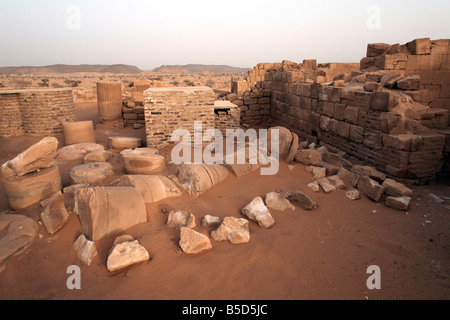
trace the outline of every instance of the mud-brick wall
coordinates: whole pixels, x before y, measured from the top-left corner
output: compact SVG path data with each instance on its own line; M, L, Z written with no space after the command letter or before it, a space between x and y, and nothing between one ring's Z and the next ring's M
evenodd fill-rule
M76 121L72 90L70 89L48 89L46 90L28 90L8 91L0 92L0 111L1 117L0 124L0 136L34 135L49 135L63 132L63 123Z
M302 138L315 141L320 140L372 165L382 171L396 177L415 179L426 179L432 177L442 169L443 152L445 145L445 136L437 132L433 132L425 134L390 134L397 122L394 114L389 112L390 105L393 101L392 93L383 91L377 92L368 92L316 84L298 83L289 83L277 81L266 81L261 84L266 89L272 89L272 118L295 132Z
M213 129L215 126L215 116L214 109L215 95L213 89L206 87L173 87L169 88L151 88L144 91L144 107L147 143L148 147L161 148L171 143L171 138L174 131L178 129L186 129L191 135L192 142L194 139L194 121L201 121L203 132L208 129Z

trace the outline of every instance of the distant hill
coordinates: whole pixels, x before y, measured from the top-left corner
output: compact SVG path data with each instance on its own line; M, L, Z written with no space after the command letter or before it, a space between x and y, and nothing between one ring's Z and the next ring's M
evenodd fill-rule
M173 74L190 73L200 73L204 72L215 73L242 73L247 72L250 68L242 68L234 67L223 65L210 65L192 64L187 65L164 65L151 71L153 72Z
M116 74L120 73L129 74L135 74L142 73L142 70L134 66L120 64L114 65L72 65L56 64L58 65L42 66L32 66L10 67L0 67L0 75L19 74L17 75L26 74L40 75L53 74L76 73L112 73Z

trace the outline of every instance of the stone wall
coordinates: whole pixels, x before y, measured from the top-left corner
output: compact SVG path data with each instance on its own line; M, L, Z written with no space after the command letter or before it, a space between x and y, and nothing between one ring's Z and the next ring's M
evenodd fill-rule
M0 91L0 137L7 137L23 135L51 135L63 132L63 123L76 121L72 91L71 89L45 89L43 90L28 90L6 91Z
M193 140L194 135L194 121L202 121L202 127L203 131L215 128L215 118L214 107L215 95L213 89L206 87L171 87L169 88L151 88L144 91L144 108L147 143L148 147L161 148L171 143L172 133L177 129L185 129L189 131Z
M240 128L240 110L237 105L234 104L229 101L214 101L214 112L215 116L214 121L214 128L220 130L225 137L226 134L226 129L236 129Z

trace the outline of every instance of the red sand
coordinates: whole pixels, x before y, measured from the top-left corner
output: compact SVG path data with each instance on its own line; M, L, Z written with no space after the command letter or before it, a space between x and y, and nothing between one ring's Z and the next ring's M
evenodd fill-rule
M43 226L39 225L39 235L26 252L8 260L0 266L0 299L152 299L173 300L221 299L234 300L266 299L274 300L327 299L450 299L450 257L449 253L450 203L438 204L428 196L429 192L450 198L449 185L414 186L414 196L407 214L386 207L383 202L375 203L364 196L358 202L346 199L344 189L328 194L312 192L306 185L314 179L300 164L293 171L287 170L287 164L283 163L277 176L262 176L256 171L238 179L230 173L229 178L196 199L187 195L146 206L149 222L134 227L125 233L134 236L150 252L150 262L135 265L116 273L106 271L106 259L115 237L107 238L96 243L99 254L90 267L81 264L74 252L72 245L81 232L78 217L72 212L67 224L53 236L49 235ZM251 242L239 245L212 241L213 249L198 255L188 257L178 249L178 233L164 226L168 215L160 210L183 209L191 211L197 218L196 230L206 234L214 229L201 227L201 219L206 215L243 217L239 211L255 197L278 189L301 190L319 203L319 208L313 211L305 211L299 208L282 212L270 209L277 223L270 229L262 229L255 222L250 222ZM0 140L0 163L4 163L43 137L20 137ZM68 290L66 268L71 265L81 266L81 290ZM369 290L366 285L368 265L378 265L381 270L381 290ZM77 120L92 119L98 123L95 104L77 105ZM114 134L144 137L144 130L119 129ZM28 215L38 221L40 209L37 205L17 213ZM60 168L64 186L68 185L68 171L74 163L68 163ZM0 185L0 211L8 209L7 199ZM120 158L117 153L112 162L118 175L123 174ZM108 133L97 132L97 141L106 146ZM73 208L72 198L66 196L66 206ZM174 173L174 167L169 167L163 174ZM63 138L61 134L58 138L63 147Z

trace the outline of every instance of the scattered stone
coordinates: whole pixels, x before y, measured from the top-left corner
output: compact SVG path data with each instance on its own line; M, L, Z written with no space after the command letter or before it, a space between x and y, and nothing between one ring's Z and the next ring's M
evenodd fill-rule
M335 187L337 189L346 189L346 185L345 184L340 178L338 175L332 175L334 176L329 176L328 178Z
M205 235L195 231L189 228L181 227L180 232L180 239L179 244L184 253L189 254L196 254L212 248L212 246L209 238Z
M167 222L167 226L170 228L178 228L182 227L193 228L196 226L195 217L192 213L186 211L178 210L172 210L169 214Z
M63 189L63 193L66 194L73 194L78 190L82 188L86 188L90 186L90 184L88 183L80 183L82 184L77 184L69 186Z
M103 150L99 150L87 154L84 158L84 162L85 164L92 163L101 162L105 162L109 161L112 157L112 153L109 151Z
M100 184L104 182L107 178L107 177L115 175L112 165L106 162L100 163L92 163L79 165L72 168L69 172L71 179L71 183L74 184L88 183L91 184Z
M295 207L290 203L288 199L281 194L277 192L271 192L266 194L265 199L265 203L268 208L271 208L277 210L283 211L287 209L295 210Z
M93 143L81 143L77 144L66 146L57 150L56 153L56 159L58 162L65 161L83 159L88 154L92 152L104 150L104 148L102 145Z
M49 234L53 234L57 232L68 220L69 216L67 211L65 207L63 194L59 191L50 198L48 203L42 212L41 211L40 217L46 229Z
M118 183L118 186L122 186L133 187L138 191L139 191L143 198L145 203L152 203L160 201L164 199L169 198L178 197L182 195L181 191L179 190L174 181L168 178L163 176L153 175L127 175L121 177Z
M220 218L216 216L206 215L202 220L202 226L205 227L212 227L220 225Z
M13 159L8 161L2 165L0 172L3 179L6 179L15 176L20 177L25 175L45 168L49 168L55 165L56 150L58 145L58 140L53 137L47 137L25 150Z
M321 151L310 149L306 149L298 151L295 157L295 161L296 161L305 165L311 165L320 166L322 162L322 159L323 155Z
M420 88L420 76L418 75L413 75L404 78L396 82L399 89L406 90L419 90Z
M386 201L386 205L391 208L398 210L407 211L408 209L411 198L406 196L401 196L397 197L387 197Z
M366 196L374 201L379 201L381 197L384 192L384 187L379 184L378 182L372 179L367 176L361 176L360 178L357 186L359 190L363 192Z
M275 192L279 193L280 194L287 199L292 195L292 193L286 190L276 190Z
M389 195L394 197L405 196L411 197L413 194L413 190L412 190L408 188L404 185L392 179L387 179L383 182L382 186L385 188L385 193Z
M78 238L73 244L74 250L77 256L82 262L83 263L89 266L91 265L92 260L98 253L94 242L87 239L84 234L81 234Z
M330 182L327 178L322 178L317 180L318 183L326 194L327 194L333 191L336 191L336 188Z
M79 217L83 233L88 237L94 241L122 232L138 224L147 222L147 216L145 204L141 195L135 188L125 187L90 187L77 190L74 195L75 211Z
M181 185L189 195L198 196L209 190L210 188L226 179L228 176L228 170L224 166L216 164L211 165L203 164L182 164L177 170L177 177Z
M165 157L157 154L157 149L147 148L138 148L133 150L129 149L122 151L121 154L124 161L125 171L129 174L142 174L146 175L161 172L165 167Z
M352 172L357 173L363 176L368 176L368 177L377 181L381 183L386 179L386 175L383 173L370 166L354 165L351 170Z
M138 239L133 241L127 241L118 243L114 245L108 257L107 262L107 267L108 271L113 272L122 269L131 265L146 261L148 261L150 257L148 251L143 246L139 244Z
M313 174L315 179L320 179L326 177L327 174L326 169L327 168L321 167L314 167L312 171Z
M214 231L211 232L211 237L216 241L220 241L227 240L233 244L239 244L246 243L250 241L250 236L248 224L248 220L242 218L230 217L226 217L220 227Z
M358 181L359 183L360 175L356 173L354 173L352 172L350 176L352 185L354 186L352 187L357 187Z
M359 200L361 198L360 194L358 190L350 190L346 192L346 197L351 200Z
M433 199L435 202L440 203L444 203L445 201L445 200L436 195L432 193L429 194L429 195L431 199Z
M296 192L289 197L289 200L299 205L305 210L312 210L316 208L317 208L317 203L309 197L303 193L301 192Z
M272 227L275 223L275 221L271 215L268 209L265 205L261 197L257 197L252 200L252 202L242 209L242 213L250 219L257 222L260 226L264 228L268 228Z
M315 192L320 192L320 187L317 181L315 181L308 184L308 186L309 188Z
M23 215L15 214L0 214L0 264L7 260L9 258L21 254L31 245L37 234L38 228L36 222L32 219Z
M142 143L142 139L141 138L133 137L109 137L108 139L110 148L118 150L131 149L133 149L141 147Z

